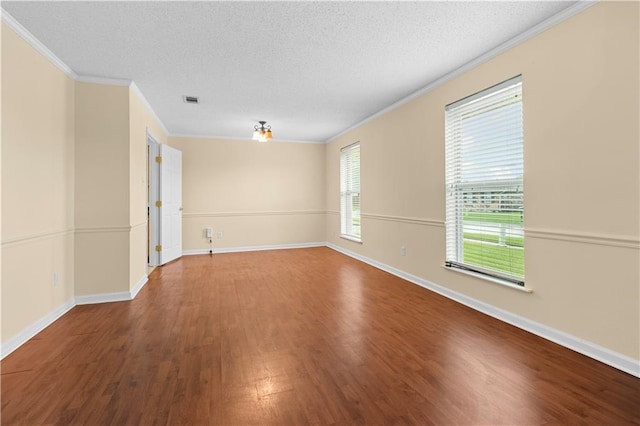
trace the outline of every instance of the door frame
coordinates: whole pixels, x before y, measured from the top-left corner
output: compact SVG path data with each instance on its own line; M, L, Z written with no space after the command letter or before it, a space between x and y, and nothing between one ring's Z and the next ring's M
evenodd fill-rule
M160 226L159 207L156 206L156 201L160 200L160 183L159 179L160 169L160 164L156 161L156 157L160 155L160 145L157 138L151 132L147 127L147 172L148 186L147 186L148 230L147 246L148 260L148 266L154 267L159 265L159 253L154 249L159 244L160 232Z

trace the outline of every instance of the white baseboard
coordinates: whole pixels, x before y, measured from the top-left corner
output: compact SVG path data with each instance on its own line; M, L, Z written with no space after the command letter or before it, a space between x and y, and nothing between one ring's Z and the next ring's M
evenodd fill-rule
M127 291L123 292L105 293L98 294L82 295L75 297L75 301L76 305L96 304L103 303L117 302L122 301L131 301L131 292Z
M326 243L326 246L339 252L428 289L471 308L551 341L637 377L640 377L640 361L579 338L564 332L517 315L430 282L414 275L366 257L331 243Z
M29 326L0 346L0 359L4 358L59 318L75 306L82 305L124 301L128 301L133 300L148 281L147 275L144 275L129 292L123 292L107 293L76 296L38 320Z
M309 243L300 243L286 244L272 245L252 246L221 248L213 248L213 254L222 253L229 253L253 251L275 250L286 249L321 247L327 246L325 242L313 242ZM184 250L182 255L193 255L210 254L210 249L197 249L193 250Z
M75 306L75 302L73 298L67 301L32 324L24 329L19 333L2 344L0 348L0 359L4 358L55 321Z
M148 276L145 274L136 284L130 291L130 300L133 300L148 281Z
M94 294L77 296L75 298L76 305L80 305L106 303L133 300L148 281L148 275L143 275L133 288L129 291L109 293Z

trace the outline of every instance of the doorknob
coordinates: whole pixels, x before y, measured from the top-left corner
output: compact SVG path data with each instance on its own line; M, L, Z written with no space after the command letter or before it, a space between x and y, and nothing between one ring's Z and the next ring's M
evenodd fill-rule
M183 207L181 207L180 206L179 211L183 211Z

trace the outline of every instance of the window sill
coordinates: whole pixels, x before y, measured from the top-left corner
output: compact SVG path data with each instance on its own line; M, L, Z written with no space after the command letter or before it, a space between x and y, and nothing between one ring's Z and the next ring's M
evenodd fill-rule
M533 293L533 289L525 286L520 286L499 278L494 277L490 277L486 275L452 267L444 265L441 266L447 270L471 276L478 278L519 291L527 293Z
M338 236L343 239L345 239L359 244L363 244L362 243L361 239L358 238L353 236L341 234L341 235Z

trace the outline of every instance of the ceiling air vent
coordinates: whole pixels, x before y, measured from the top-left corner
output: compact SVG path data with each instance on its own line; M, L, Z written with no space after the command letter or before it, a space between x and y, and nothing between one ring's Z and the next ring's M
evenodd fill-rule
M199 102L199 98L194 96L183 96L183 99L185 103L192 104L198 104Z

